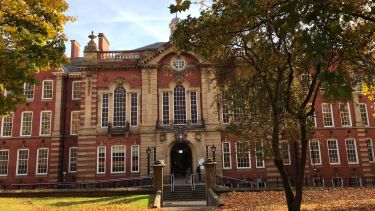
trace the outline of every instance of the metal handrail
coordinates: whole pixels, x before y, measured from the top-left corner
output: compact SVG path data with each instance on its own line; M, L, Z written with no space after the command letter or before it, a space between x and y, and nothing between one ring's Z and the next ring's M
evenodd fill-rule
M170 175L170 179L171 191L173 192L174 191L174 187L175 183L174 174L172 174Z
M192 191L195 191L195 183L194 174L191 174L190 180L191 178L191 183Z

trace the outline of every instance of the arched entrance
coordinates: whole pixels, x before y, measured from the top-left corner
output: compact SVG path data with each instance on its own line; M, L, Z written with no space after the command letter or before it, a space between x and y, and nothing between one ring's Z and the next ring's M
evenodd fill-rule
M190 148L186 142L182 142L184 143L176 143L172 148L170 153L171 159L171 173L174 173L175 176L185 176L186 174L185 172L189 167L192 171L192 153Z

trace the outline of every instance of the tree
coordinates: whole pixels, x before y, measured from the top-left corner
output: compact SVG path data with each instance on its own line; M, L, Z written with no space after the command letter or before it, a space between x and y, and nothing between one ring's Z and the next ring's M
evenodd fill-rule
M69 21L73 21L73 18L63 13L68 9L68 5L65 0L23 0L19 1L9 0L2 0L0 8L0 115L3 115L15 109L18 103L24 102L23 89L24 83L36 83L34 75L37 71L41 71L61 65L65 61L64 54L65 48L64 44L65 36L63 33L63 26Z
M273 161L281 176L289 210L300 210L308 141L311 134L311 117L315 111L315 102L320 92L326 100L347 100L351 98L353 78L357 76L366 76L368 83L372 83L374 74L375 26L374 4L369 0L291 0L287 1L281 0L255 1L243 0L218 0L213 2L211 8L202 11L199 18L189 16L179 24L174 35L174 40L178 48L187 51L193 51L213 63L219 91L218 99L222 106L233 106L227 110L239 109L244 115L245 119L234 125L234 131L246 136L255 137L270 131L271 135L269 140ZM289 132L294 140L298 140L297 176L294 182L295 190L293 190L281 157L279 135L284 131ZM178 11L188 10L188 6L180 6ZM268 127L258 123L269 123ZM176 5L182 5L180 1ZM248 121L251 117L254 121Z

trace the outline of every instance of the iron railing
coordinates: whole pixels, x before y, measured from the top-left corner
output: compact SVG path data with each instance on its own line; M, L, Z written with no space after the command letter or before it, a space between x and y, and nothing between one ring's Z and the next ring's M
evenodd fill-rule
M52 183L34 183L20 184L0 185L0 189L11 190L30 189L28 190L37 189L76 189L109 188L131 187L138 186L152 186L153 182L153 177L128 177L130 178L117 179L103 180L99 180L84 182L74 182Z
M205 127L205 121L203 120L199 120L191 121L193 120L180 121L174 120L170 120L168 121L157 121L156 124L156 129L159 130L174 131L172 130L179 129L189 130L196 129L204 129Z
M170 187L171 192L175 191L174 190L175 183L175 179L174 174L165 174L167 175L163 175L163 185L169 185Z

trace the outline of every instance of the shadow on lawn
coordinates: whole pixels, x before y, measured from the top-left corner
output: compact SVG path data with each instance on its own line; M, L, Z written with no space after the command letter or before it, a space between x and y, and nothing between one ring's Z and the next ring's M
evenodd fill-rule
M140 200L145 199L149 198L148 197L147 195L134 197L128 196L120 196L104 197L92 200L73 201L63 202L58 202L51 204L51 206L60 207L72 206L77 205L81 205L97 203L105 203L105 205L113 205L126 204Z

